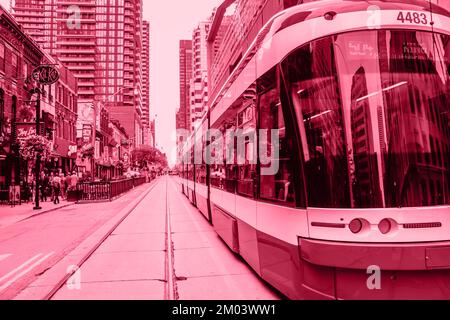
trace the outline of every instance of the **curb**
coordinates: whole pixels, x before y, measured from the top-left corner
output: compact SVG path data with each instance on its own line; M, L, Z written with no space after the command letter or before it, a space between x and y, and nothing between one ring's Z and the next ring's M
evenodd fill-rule
M50 209L38 212L35 214L29 216L23 219L18 221L19 222L21 222L38 216L52 212L75 205L77 203L69 203L65 205L64 205Z
M159 179L152 181L147 189L137 198L115 216L78 245L74 250L64 257L47 271L15 296L12 300L50 300L62 286L64 286L67 282L117 228L134 210L157 185Z

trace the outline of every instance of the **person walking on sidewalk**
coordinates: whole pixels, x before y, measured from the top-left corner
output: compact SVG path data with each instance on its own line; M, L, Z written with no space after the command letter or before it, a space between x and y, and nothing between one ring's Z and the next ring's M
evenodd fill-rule
M78 177L75 171L74 171L71 176L70 183L70 187L72 190L76 190L78 181Z
M66 174L61 173L60 176L60 183L61 197L64 201L66 199L67 187L67 179L65 175Z
M54 204L59 204L60 202L59 198L61 190L61 179L57 174L53 179L53 188Z
M41 173L40 184L40 194L41 202L45 202L47 201L48 189L50 181L48 175L43 172Z

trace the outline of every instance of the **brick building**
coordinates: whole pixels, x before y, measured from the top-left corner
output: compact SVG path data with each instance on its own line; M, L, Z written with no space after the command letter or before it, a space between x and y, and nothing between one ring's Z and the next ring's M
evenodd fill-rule
M22 172L22 177L20 170L21 166L16 145L16 124L20 117L27 117L34 118L33 114L34 110L25 103L30 99L28 89L31 82L31 74L34 68L38 66L43 58L44 54L37 44L27 35L23 31L11 15L0 6L0 190L5 190L12 185L18 185L25 181L24 176L27 173Z

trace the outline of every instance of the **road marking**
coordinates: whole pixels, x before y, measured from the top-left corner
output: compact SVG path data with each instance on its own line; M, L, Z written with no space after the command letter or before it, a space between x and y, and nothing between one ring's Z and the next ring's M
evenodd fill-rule
M0 278L0 282L6 279L11 276L17 272L18 272L23 268L27 266L27 265L31 263L35 260L39 258L42 254L40 252L39 254L28 260L18 267L7 274Z
M51 252L37 261L27 268L8 281L0 287L0 291L1 291L8 287L12 284L17 280L33 269L48 258L54 254L54 252ZM0 282L8 278L18 272L37 259L42 256L42 253L40 253L9 273L1 278L0 277Z
M0 255L0 261L4 260L10 256L12 255L10 254L2 254L4 255Z

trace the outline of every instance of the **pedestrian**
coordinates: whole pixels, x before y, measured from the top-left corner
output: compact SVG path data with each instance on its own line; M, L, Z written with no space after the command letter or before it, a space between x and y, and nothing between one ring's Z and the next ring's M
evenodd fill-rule
M42 172L41 176L40 193L41 200L42 202L46 202L47 200L49 185L49 178L47 174L43 172Z
M60 202L59 198L61 190L61 179L59 176L55 176L53 179L53 199L54 204L59 204Z
M77 185L78 181L78 178L75 171L72 174L70 182L70 187L72 190L76 190Z
M66 198L67 186L67 180L65 176L65 174L61 173L60 176L61 196L62 199L64 200Z
M54 183L53 185L54 179L55 177L53 172L50 173L48 184L47 187L47 193L50 195L51 199L50 201L53 202L54 200Z

